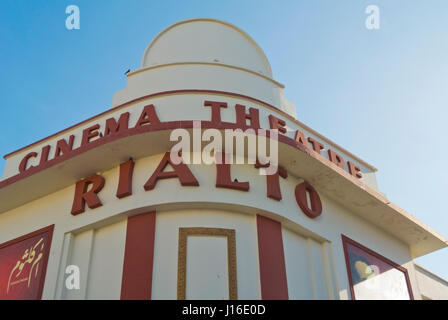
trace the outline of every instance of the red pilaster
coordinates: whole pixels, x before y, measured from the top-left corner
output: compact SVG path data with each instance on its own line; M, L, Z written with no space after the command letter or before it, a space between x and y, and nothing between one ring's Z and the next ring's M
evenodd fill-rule
M278 222L268 218L258 215L257 216L257 226L258 238L259 260L260 272L261 292L262 300L284 300L288 299L288 292L284 253L281 224Z
M122 281L121 296L121 300L151 300L153 266L154 244L156 213L150 212L134 216L128 218L125 250Z

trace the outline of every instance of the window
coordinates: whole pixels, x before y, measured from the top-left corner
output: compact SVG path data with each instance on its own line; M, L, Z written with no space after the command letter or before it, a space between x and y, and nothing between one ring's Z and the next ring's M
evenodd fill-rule
M342 235L343 244L346 263L352 299L363 300L406 300L413 299L413 297L407 270L403 267L354 241Z

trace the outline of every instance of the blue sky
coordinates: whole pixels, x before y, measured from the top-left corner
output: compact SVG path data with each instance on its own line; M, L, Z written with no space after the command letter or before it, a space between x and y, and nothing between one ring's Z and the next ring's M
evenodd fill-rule
M444 0L370 0L257 1L231 0L170 1L116 0L103 1L81 0L1 0L0 5L1 72L0 85L2 132L0 139L0 153L6 154L108 109L114 92L126 86L125 70L138 68L144 50L156 34L176 21L196 17L209 17L225 20L243 29L262 47L271 63L275 79L285 84L285 96L297 106L298 119L378 168L379 187L391 200L442 234L448 236L448 216L445 204L448 188L447 158L448 78L448 2ZM448 280L448 248L416 260L423 266ZM72 4L79 6L81 13L81 30L68 31L65 27L65 8ZM380 30L367 30L364 26L366 5L375 4L380 8Z

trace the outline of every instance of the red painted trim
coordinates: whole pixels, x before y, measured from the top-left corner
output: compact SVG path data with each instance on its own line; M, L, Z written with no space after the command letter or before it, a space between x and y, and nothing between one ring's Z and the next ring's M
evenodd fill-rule
M351 276L351 272L349 258L348 254L347 243L348 243L359 248L373 256L383 261L404 273L408 290L409 296L411 300L414 300L412 289L407 269L400 265L394 262L374 251L368 248L353 240L342 234L341 234L346 265L348 279L349 281L351 295L351 299L355 301L355 296L353 284Z
M155 228L156 218L156 211L151 212L129 217L127 223L127 228L125 249L122 280L121 295L122 300L151 300L153 265Z
M38 296L37 300L41 300L44 286L47 268L48 261L50 254L50 250L52 242L52 237L54 229L54 224L49 226L48 226L30 233L14 239L1 244L0 245L0 249L14 244L41 234L48 233L48 241L49 245L44 249L45 251L44 256L47 257L43 260L41 277L39 286L38 291Z
M257 216L258 248L259 252L260 279L261 285L261 295L263 300L286 300L289 298L288 293L287 281L281 225L280 223L271 219L258 215Z
M290 115L279 108L272 105L263 101L246 95L216 90L196 89L185 89L183 90L176 90L164 91L147 95L134 99L112 108L78 123L40 140L14 151L5 155L4 154L4 159L12 155L30 147L40 143L46 140L63 133L75 128L83 124L91 121L104 115L118 110L130 104L141 101L146 99L164 95L187 93L199 93L220 94L238 97L245 99L251 100L257 103L259 103L274 109L279 112L284 116L291 118L298 121Z
M163 122L156 124L139 127L121 131L116 134L108 135L77 148L72 151L50 160L40 165L30 168L23 172L4 180L0 181L0 189L48 168L100 146L119 139L143 133L177 129L177 128L188 129L193 128L193 120L189 120L185 121L177 121ZM220 124L214 124L209 121L202 121L201 126L204 129L212 128L225 130L226 129L236 129L240 128L234 123L224 122ZM304 146L293 139L283 135L278 135L278 141L296 148L306 153L310 152ZM266 137L269 137L269 131L266 132Z

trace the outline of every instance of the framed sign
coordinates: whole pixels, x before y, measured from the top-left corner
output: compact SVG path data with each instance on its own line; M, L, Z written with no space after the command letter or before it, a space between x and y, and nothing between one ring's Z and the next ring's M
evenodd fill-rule
M413 296L408 274L405 268L354 241L346 236L342 235L343 246L352 299L363 300L412 300Z
M50 247L53 233L54 225L44 228L2 244L0 244L0 300L36 300L41 299Z

